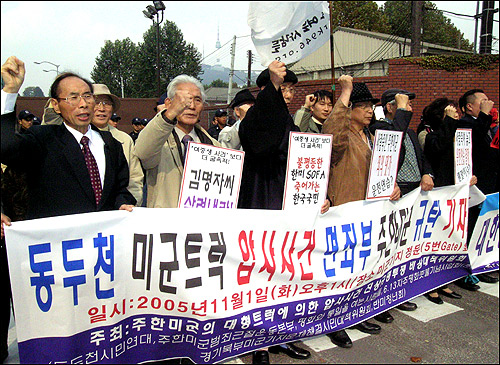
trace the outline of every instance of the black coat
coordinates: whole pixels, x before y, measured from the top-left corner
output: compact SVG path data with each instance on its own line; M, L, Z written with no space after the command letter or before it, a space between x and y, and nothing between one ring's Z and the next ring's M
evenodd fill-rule
M106 168L101 200L97 207L93 190L83 154L77 141L64 125L33 126L24 134L15 133L16 118L14 113L9 113L1 116L1 162L16 170L26 171L28 188L28 205L26 219L30 219L64 215L117 209L123 204L135 204L136 200L127 190L129 178L129 169L120 143L112 137L111 133L100 131L92 125L92 128L100 133L104 141L104 149L106 161Z
M489 134L490 126L492 122L492 116L481 112L476 119L466 113L458 122L456 127L461 128L467 128L472 130L472 152L473 174L478 178L477 187L485 194L490 194L499 191L499 150L490 146L491 142L491 138Z
M263 209L271 209L278 210L282 209L288 155L289 135L290 131L299 131L289 112L280 90L276 90L270 81L265 88L257 96L255 105L250 108L245 117L241 122L239 130L239 135L245 156L238 206L240 208Z

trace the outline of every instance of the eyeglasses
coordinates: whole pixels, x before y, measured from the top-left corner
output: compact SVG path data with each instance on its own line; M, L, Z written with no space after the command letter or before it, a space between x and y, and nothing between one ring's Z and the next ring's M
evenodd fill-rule
M111 101L103 100L96 100L96 106L101 106L105 108L106 107L113 107L113 103Z
M65 98L56 98L59 100L64 100L69 104L72 106L77 106L79 105L82 98L84 99L86 103L89 103L95 100L95 96L91 93L89 92L79 95L71 95Z
M372 112L375 108L375 104L374 106L372 102L360 102L358 103L354 103L352 107L353 109L357 107L362 108L366 110L372 110Z
M281 90L283 94L288 92L289 93L294 94L296 91L295 87L281 87Z

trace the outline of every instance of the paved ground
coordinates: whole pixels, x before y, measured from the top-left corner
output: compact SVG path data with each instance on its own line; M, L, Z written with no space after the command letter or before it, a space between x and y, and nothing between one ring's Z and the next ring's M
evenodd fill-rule
M407 363L418 362L424 364L442 364L499 363L499 284L478 283L482 288L477 292L468 292L450 284L450 288L462 294L463 298L459 300L443 297L445 304L437 305L420 296L412 301L420 306L415 312L405 312L395 309L390 311L396 320L390 324L381 324L382 332L377 335L368 335L356 330L347 330L355 345L350 349L345 349L334 346L326 336L320 336L304 341L299 345L312 351L312 357L306 360L294 360L285 355L271 355L271 363L295 364L380 363ZM9 357L5 363L10 364L19 363L15 330L15 324L11 323L9 334ZM251 354L225 361L225 364L251 364ZM491 275L498 276L498 272Z

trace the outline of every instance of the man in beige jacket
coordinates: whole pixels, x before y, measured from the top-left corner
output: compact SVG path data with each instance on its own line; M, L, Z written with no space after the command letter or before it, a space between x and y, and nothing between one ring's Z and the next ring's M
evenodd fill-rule
M173 79L167 87L167 97L165 101L165 109L159 112L140 133L135 145L136 153L146 170L147 192L147 208L177 208L183 174L185 150L189 141L213 145L220 147L219 142L209 136L207 132L198 124L200 116L204 106L205 96L203 85L196 78L186 75L180 75Z

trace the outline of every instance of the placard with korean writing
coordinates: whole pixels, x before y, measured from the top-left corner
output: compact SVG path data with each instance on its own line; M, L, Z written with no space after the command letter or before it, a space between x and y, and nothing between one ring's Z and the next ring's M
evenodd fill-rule
M290 134L286 180L283 205L283 209L288 209L321 206L326 198L330 167L332 137L331 135L291 132Z
M238 199L245 152L198 143L190 142L188 146L188 151L185 164L181 189L178 206L180 208L202 208L233 209L237 208Z
M267 67L273 60L277 60L289 64L305 57L318 49L329 40L329 17L328 2L250 2L248 14L248 24L251 29L251 38L260 57L262 65Z
M460 184L464 183L469 184L472 174L472 130L468 129L457 129L455 135L454 149L455 165L455 184Z
M403 132L397 131L382 130L378 129L375 133L374 144L371 159L370 169L366 195L366 200L381 199L386 199L390 197L394 189L397 173L399 156L402 142Z

